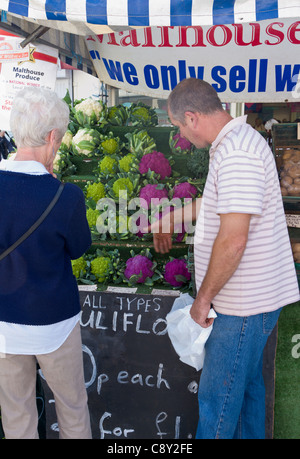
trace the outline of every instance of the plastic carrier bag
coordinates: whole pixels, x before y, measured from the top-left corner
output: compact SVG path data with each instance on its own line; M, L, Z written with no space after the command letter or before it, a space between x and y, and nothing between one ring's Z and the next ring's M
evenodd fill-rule
M190 295L185 293L180 295L174 302L171 311L166 315L167 325L167 331L173 346L181 361L193 367L198 371L202 369L205 355L205 344L212 330L213 324L206 328L202 327L193 320L190 315L190 309L194 300ZM210 318L214 318L218 316L213 309L211 309L208 316Z

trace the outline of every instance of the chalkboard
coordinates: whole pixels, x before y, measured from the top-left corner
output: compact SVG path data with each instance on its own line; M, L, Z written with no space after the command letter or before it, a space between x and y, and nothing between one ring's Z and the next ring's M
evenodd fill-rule
M172 296L131 294L81 291L80 298L82 307L81 322L85 376L91 419L93 439L185 439L194 438L197 425L197 392L200 373L180 361L172 346L166 331L166 317L176 297ZM46 404L47 438L58 438L54 401L46 385L45 390L47 401Z
M198 417L197 389L201 373L180 361L172 346L166 330L166 317L175 300L175 296L80 291L80 298L82 307L81 320L85 378L88 395L93 438L114 440L123 439L191 439L195 437ZM59 438L53 396L44 381L46 404L47 438ZM273 407L274 381L267 377L267 421L269 425L268 432L272 428L273 418ZM276 340L268 352L267 366L264 370L269 376L273 375Z

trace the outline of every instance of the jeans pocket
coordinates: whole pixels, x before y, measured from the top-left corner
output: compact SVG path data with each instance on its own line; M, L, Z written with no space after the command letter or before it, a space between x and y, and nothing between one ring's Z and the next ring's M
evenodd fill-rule
M269 335L270 335L274 328L276 324L280 314L282 308L278 309L278 310L267 313L263 313L263 333Z

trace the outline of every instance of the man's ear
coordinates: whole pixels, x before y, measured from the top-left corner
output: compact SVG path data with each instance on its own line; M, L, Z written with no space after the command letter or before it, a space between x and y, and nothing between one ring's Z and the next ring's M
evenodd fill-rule
M189 111L186 111L185 114L185 119L188 126L195 129L197 125L198 121L198 113L193 112Z

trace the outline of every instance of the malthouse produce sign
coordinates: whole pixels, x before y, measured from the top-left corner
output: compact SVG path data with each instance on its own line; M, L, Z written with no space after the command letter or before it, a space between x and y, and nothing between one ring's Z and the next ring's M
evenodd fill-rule
M300 90L297 83L300 67L300 22L293 19L269 20L243 24L239 23L226 25L170 27L165 26L151 27L103 35L90 35L86 37L86 43L99 78L107 84L128 91L159 98L167 98L170 91L181 80L190 77L194 77L206 80L214 86L223 102L275 102L294 101L300 97Z
M17 92L22 89L29 86L34 87L45 87L51 89L55 88L56 77L57 71L58 53L57 49L52 48L48 46L40 44L36 46L29 44L27 53L14 60L10 59L3 60L0 69L0 130L10 130L10 113L13 100ZM6 43L19 43L24 39L16 38L6 37ZM0 57L1 60L1 52Z

